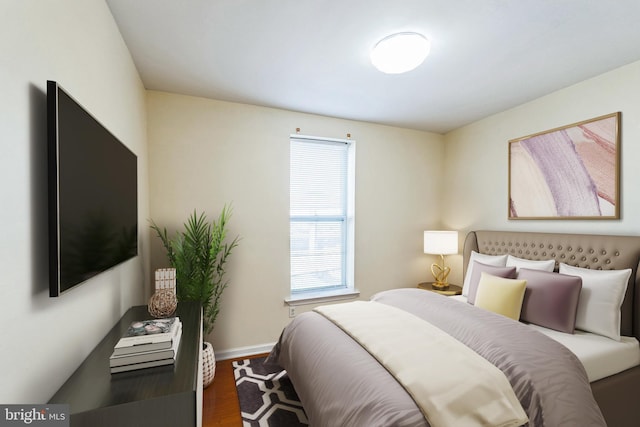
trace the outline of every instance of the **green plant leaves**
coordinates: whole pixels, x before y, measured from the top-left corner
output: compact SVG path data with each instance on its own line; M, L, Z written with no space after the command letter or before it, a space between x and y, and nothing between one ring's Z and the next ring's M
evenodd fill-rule
M169 238L166 228L161 229L151 219L151 228L156 231L166 250L169 261L172 267L176 268L176 291L178 301L199 301L203 307L205 335L213 330L215 321L219 312L220 298L228 283L224 278L227 258L238 244L239 240L238 235L230 242L226 243L227 223L233 210L225 205L218 218L209 223L204 212L199 214L195 210L184 224L184 231L178 232L174 238Z

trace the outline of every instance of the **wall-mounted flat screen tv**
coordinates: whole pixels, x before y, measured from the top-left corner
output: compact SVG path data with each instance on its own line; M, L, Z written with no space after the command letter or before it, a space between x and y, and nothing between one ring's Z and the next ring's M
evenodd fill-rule
M55 297L84 282L88 279L138 255L137 157L54 81L47 81L47 105L49 220L49 258L50 296Z

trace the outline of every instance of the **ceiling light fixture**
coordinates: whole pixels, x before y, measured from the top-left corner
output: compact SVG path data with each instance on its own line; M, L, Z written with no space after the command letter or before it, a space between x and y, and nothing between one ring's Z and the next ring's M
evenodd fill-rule
M377 43L372 50L370 57L373 64L379 71L389 74L398 74L407 72L416 68L424 61L430 50L430 41L421 34L413 32L403 32L390 35L384 38Z

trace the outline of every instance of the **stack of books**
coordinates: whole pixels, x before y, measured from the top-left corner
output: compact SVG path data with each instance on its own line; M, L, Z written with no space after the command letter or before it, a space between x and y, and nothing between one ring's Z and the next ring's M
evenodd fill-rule
M182 330L182 325L178 317L171 318L136 321L131 324L124 335L115 346L109 361L111 374L159 366L174 364L179 347Z

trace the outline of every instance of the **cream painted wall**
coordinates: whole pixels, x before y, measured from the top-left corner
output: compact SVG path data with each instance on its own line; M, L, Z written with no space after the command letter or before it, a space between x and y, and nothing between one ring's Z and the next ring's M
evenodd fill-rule
M108 8L104 0L5 0L0 3L0 16L4 17L0 30L0 101L0 180L1 184L0 233L2 240L0 247L0 306L2 313L0 348L0 403L46 403L130 305L143 303L143 282L148 276L148 233L142 233L139 239L140 255L58 298L48 298L46 135L46 80L56 80L110 130L138 155L139 181L139 215L142 222L148 217L148 194L145 95L140 79Z
M289 322L287 305L283 304L289 289L289 243L288 202L289 135L300 127L302 134L342 138L349 132L357 142L356 157L356 238L355 283L364 299L383 289L412 286L426 279L429 261L422 251L422 230L439 225L438 199L442 172L443 140L441 135L274 109L150 91L147 95L150 172L150 210L154 221L173 232L179 228L193 210L206 211L210 218L217 216L225 202L233 203L234 212L230 224L230 236L240 234L242 241L228 263L228 277L231 283L222 298L222 308L211 339L218 352L275 342L285 324ZM152 235L152 269L167 266L166 255L158 238ZM312 307L297 307L300 313Z
M466 231L480 229L589 233L640 234L640 195L635 185L640 181L640 169L638 165L640 154L640 62L636 62L564 89L515 108L500 113L454 131L445 136L445 181L447 189L444 204L443 220L446 226L460 230L463 236ZM507 220L508 168L508 144L509 140L607 114L621 111L621 220ZM462 259L454 256L455 263L452 281L461 281Z

